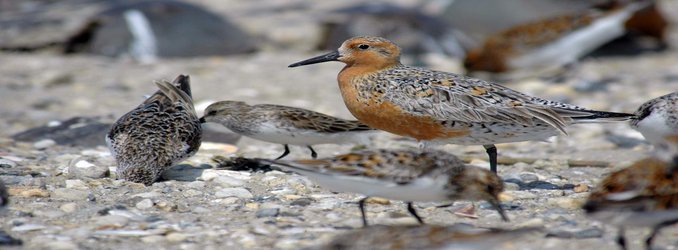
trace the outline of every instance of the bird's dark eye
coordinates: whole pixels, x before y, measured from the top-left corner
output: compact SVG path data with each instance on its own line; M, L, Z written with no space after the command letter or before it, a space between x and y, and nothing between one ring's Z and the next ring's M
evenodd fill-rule
M368 49L370 46L366 44L360 44L358 47L359 49L364 50Z
M207 115L216 115L217 111L216 110L212 110L208 112Z

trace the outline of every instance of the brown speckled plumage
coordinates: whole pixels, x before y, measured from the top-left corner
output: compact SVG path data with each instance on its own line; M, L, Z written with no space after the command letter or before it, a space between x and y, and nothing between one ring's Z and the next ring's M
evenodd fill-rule
M624 228L629 226L642 227L652 227L652 231L646 242L646 247L650 248L654 237L661 228L678 222L678 154L674 152L666 158L672 160L668 162L658 158L647 158L639 161L631 166L612 173L603 180L592 192L583 208L590 217L619 227L618 243L625 247ZM670 148L675 150L675 146Z
M499 206L498 194L503 191L503 182L497 175L485 169L467 166L458 158L451 154L435 150L428 150L421 152L410 150L382 150L370 150L341 155L335 157L315 160L279 161L266 161L306 176L333 191L352 192L366 195L411 202L418 201L486 200L495 207L504 220L508 220Z
M126 180L150 185L158 179L163 171L195 154L201 143L202 130L190 96L190 80L188 76L180 75L172 83L165 81L155 83L160 89L136 108L123 116L112 126L106 138L110 149L117 162L117 173L118 177Z

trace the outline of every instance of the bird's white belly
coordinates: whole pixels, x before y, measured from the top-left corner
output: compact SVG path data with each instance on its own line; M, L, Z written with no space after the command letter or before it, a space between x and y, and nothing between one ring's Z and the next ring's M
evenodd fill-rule
M370 137L375 131L354 132L324 133L306 130L297 130L280 128L269 124L262 124L257 132L246 136L256 139L273 143L284 144L297 145L301 146L323 144L334 144L357 143L364 143L368 142Z
M379 197L387 199L416 202L423 202L446 201L450 200L447 191L443 189L442 180L435 180L431 178L425 177L404 185L400 185L390 182L354 176L338 176L319 174L311 174L305 173L310 179L316 182L320 185L330 190L338 192L347 192L361 194L372 197Z
M646 117L642 120L637 123L637 130L649 141L655 143L663 141L665 136L672 135L678 135L678 130L675 128L669 127L666 122L666 117L663 116L657 113L652 113Z

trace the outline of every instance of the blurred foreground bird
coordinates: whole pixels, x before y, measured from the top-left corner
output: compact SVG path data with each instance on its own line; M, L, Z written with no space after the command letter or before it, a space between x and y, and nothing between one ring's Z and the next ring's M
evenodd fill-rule
M364 151L341 155L331 158L313 160L279 161L260 160L262 161L305 176L330 190L337 192L350 192L367 196L359 201L364 226L368 226L364 210L365 202L371 196L395 200L407 201L407 210L423 225L423 221L412 206L412 202L426 202L467 200L471 201L485 200L496 210L504 221L509 221L504 211L501 207L498 196L504 189L502 180L494 173L484 169L465 165L460 159L451 154L434 150L422 152L417 152L410 150L382 150Z

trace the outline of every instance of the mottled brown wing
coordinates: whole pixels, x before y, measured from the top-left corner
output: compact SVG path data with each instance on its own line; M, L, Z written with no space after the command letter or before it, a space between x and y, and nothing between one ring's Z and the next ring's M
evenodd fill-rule
M565 107L550 106L545 100L537 99L494 83L484 81L444 72L431 71L412 67L404 67L390 71L390 74L397 75L398 83L392 82L384 91L384 99L397 104L405 112L419 116L425 115L441 121L453 121L473 123L489 123L493 122L506 123L512 123L530 126L534 124L535 119L542 121L565 133L564 126L571 121L570 115L587 113L586 111L568 110L570 108L575 109L579 107L553 102L553 105L561 105Z
M446 167L454 168L462 165L458 164L445 164L450 163L449 159L441 158L436 154L414 152L410 150L377 150L375 151L364 151L336 156L333 158L318 160L299 160L290 163L293 165L300 165L309 170L313 169L316 172L328 174L346 175L353 176L368 176L376 179L380 179L401 184L405 184L419 177L430 173L434 171L446 172Z

